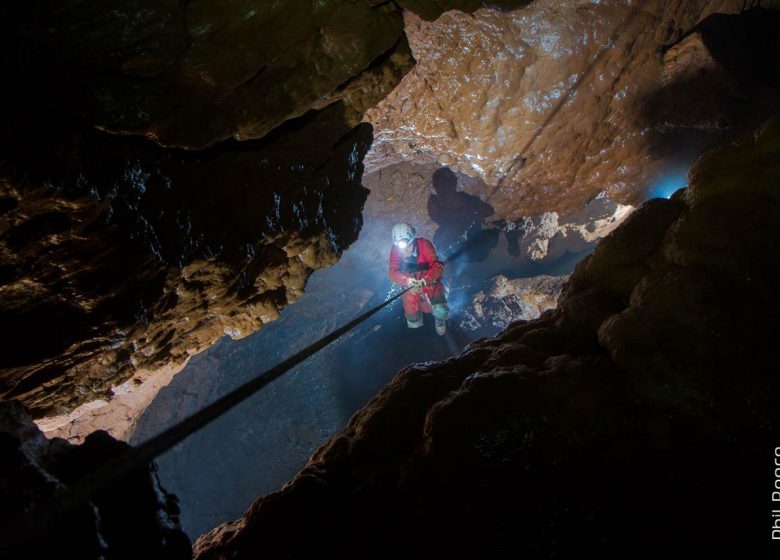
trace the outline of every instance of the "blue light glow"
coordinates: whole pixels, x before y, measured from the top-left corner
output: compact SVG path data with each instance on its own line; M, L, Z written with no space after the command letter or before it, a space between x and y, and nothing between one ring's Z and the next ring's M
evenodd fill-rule
M664 198L669 199L678 189L687 187L687 170L681 170L676 172L670 173L663 176L657 181L651 185L647 192L647 199L660 198Z

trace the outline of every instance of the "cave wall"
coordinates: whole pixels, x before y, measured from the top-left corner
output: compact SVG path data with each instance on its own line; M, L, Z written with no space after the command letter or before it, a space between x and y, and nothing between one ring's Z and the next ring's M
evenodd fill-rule
M218 5L200 0L187 2L138 0L101 4L77 0L47 9L44 2L12 3L4 22L7 33L3 43L12 50L7 63L29 89L57 91L56 99L48 101L51 109L64 105L96 126L107 131L144 136L167 146L201 148L228 138L243 140L260 138L285 121L300 116L317 104L322 107L342 98L349 81L381 81L383 69L393 70L407 52L397 8L390 4L372 7L369 2L313 1L274 3L240 0ZM363 72L373 63L377 68Z
M2 317L9 349L3 356L2 396L22 399L35 416L59 414L93 398L106 398L111 387L131 377L135 368L153 369L183 360L225 335L242 337L277 317L279 308L298 297L311 270L334 263L339 252L356 238L365 191L360 187L360 156L370 144L370 132L363 127L350 134L337 105L310 118L305 132L282 132L275 138L196 153L169 153L144 142L92 133L68 137L27 167L12 169L3 183L2 250L4 265Z
M545 556L597 553L611 557L656 557L664 554L769 553L773 458L780 421L773 326L779 310L774 285L780 266L776 251L780 213L780 120L774 119L748 138L705 154L691 171L689 189L645 203L580 263L564 288L558 308L533 321L515 323L497 337L472 344L457 360L407 367L337 434L283 490L258 499L241 519L221 525L195 543L197 559L248 558L258 554L299 558L328 552L347 557L387 557L461 554Z
M619 204L637 206L655 184L675 179L683 187L685 170L706 147L751 130L772 113L778 102L776 13L757 10L737 15L752 7L779 8L779 2L690 0L627 2L623 0L569 2L540 0L516 11L478 10L472 15L451 11L430 22L406 12L406 33L417 64L387 98L366 113L365 120L374 126L375 139L365 161L368 173L402 161L439 164L481 179L489 188L473 191L496 209L496 217L511 222L547 212L571 214L602 190ZM681 55L678 41L690 41L692 33L700 47L698 56Z
M191 545L179 524L177 499L160 486L154 465L150 465L134 470L115 480L108 487L92 496L89 502L68 508L63 506L66 491L75 487L85 474L128 451L129 446L110 437L104 431L91 434L82 445L71 445L60 439L49 440L38 430L19 401L1 401L0 406L0 448L3 458L0 474L0 551L5 558L59 558L66 559L101 558L107 560L118 560L145 557L175 560L191 558Z
M74 2L50 10L49 4L10 2L0 7L0 62L9 86L0 139L0 321L8 349L0 366L0 397L21 399L35 416L67 412L83 402L111 397L112 389L139 370L180 362L223 335L241 337L276 316L280 307L297 298L310 271L334 261L360 228L362 156L371 142L367 127L351 128L411 67L399 12L389 3L325 2L302 15L300 3L253 13L258 2L232 2L219 11L203 2L139 2L118 6ZM558 310L473 349L458 362L407 370L339 435L285 491L257 502L246 519L215 531L198 545L203 558L234 552L253 556L258 548L295 554L341 530L322 519L351 523L359 537L348 546L363 552L387 543L386 555L410 548L377 526L405 535L444 539L455 528L467 535L473 511L490 512L474 528L474 535L495 529L497 551L506 543L528 546L524 534L561 535L607 534L621 523L612 512L629 505L616 492L579 533L565 532L596 498L582 489L608 485L594 450L606 450L611 473L648 474L635 466L644 460L668 478L681 457L685 482L695 478L695 455L714 448L728 456L752 456L776 426L775 380L767 372L769 341L757 336L777 311L768 290L775 274L777 122L753 139L702 162L687 195L647 205L577 271ZM604 190L619 200L635 202L640 185L657 175L669 138L706 138L686 158L711 141L729 138L774 104L776 83L755 83L755 71L741 74L745 57L712 39L735 28L732 21L705 18L769 2L644 3L636 14L615 2L566 6L538 0L525 12L480 11L471 18L441 11L451 7L480 8L484 3L398 3L417 12L403 15L418 68L369 120L379 133L369 162L374 170L400 160L443 163L486 180L486 198L506 221L518 221L537 211L573 212ZM592 75L579 65L559 75L593 78L548 128L560 136L539 136L523 159L490 151L502 167L485 174L482 151L501 136L489 121L516 118L517 92L562 92L567 83L494 84L495 89L456 90L444 105L454 75L431 66L440 57L456 69L499 75L486 61L520 36L515 20L542 14L537 21L572 21L594 57L616 23L629 18L638 39L624 34L602 59L609 71ZM544 25L538 25L522 49L541 66L518 55L523 78L558 78ZM543 98L531 118L520 116L506 146L523 146L555 109ZM500 31L473 60L440 38L479 39L474 29ZM753 461L726 464L717 474L748 479L762 468ZM712 103L683 113L674 109L715 90ZM311 527L312 541L285 540L292 527ZM661 480L653 483L642 498L674 494ZM561 464L585 474L561 487ZM705 490L700 482L685 490L697 504ZM746 505L730 492L724 514ZM618 158L637 162L633 171L615 167ZM625 474L616 485L630 495L633 488ZM487 92L503 102L485 111ZM703 71L700 89L684 87ZM752 18L771 22L774 15L754 11ZM534 478L515 477L517 471L531 471ZM532 504L513 514L520 500ZM733 375L709 375L723 367ZM558 165L559 153L573 154Z
M472 12L486 3L474 0L377 2L370 0L303 0L292 2L261 2L257 0L233 0L217 4L208 0L112 1L99 5L83 0L74 0L54 6L40 0L31 2L12 1L3 5L0 46L6 54L3 61L17 87L8 92L14 100L23 103L28 92L57 91L56 97L41 96L39 110L67 107L104 131L149 137L162 145L200 149L231 137L238 140L258 139L286 121L340 100L344 101L353 124L390 90L411 64L403 30L402 7L432 20L450 8ZM504 0L490 4L495 7L512 8L527 4L529 0Z
M483 8L481 2L402 4L406 12L389 3L337 2L260 6L240 0L218 10L204 2L137 2L98 7L78 0L49 10L36 3L6 3L2 20L3 69L13 87L3 108L0 290L5 294L0 314L12 349L5 361L0 396L23 399L35 416L67 414L80 404L111 399L111 390L141 371L133 384L143 384L147 373L178 366L222 335L243 336L276 316L279 308L298 294L311 270L330 263L356 235L363 194L355 188L350 201L338 202L344 191L336 182L358 187L361 155L370 141L364 128L344 136L413 66L407 35L418 63L389 98L366 115L378 133L368 158L370 170L399 160L444 163L474 176L476 167L464 164L489 158L495 166L463 189L488 201L507 232L522 230L529 254L545 258L547 241L566 229L560 222L603 192L619 201L636 200L638 189L679 154L659 150L659 138L704 131L707 137L723 137L776 101L774 81L754 93L757 68L742 72L746 45L765 50L770 43L737 41L738 49L714 41L735 28L730 22L696 26L712 13L737 11L733 2L675 4L664 11L651 1L634 10L619 3L560 5L551 1L500 3L507 11ZM516 167L517 149L555 109L551 102L559 75L583 78L583 88L532 144L539 154ZM680 87L703 68L709 83L726 84L700 112L681 112ZM615 26L629 23L594 68L607 67L611 73L591 72L587 66ZM529 105L526 101L545 92L549 100ZM629 41L638 28L654 30ZM667 52L663 50L691 30L695 30ZM737 97L741 114L727 103ZM478 10L470 16L450 9Z
M518 274L526 274L565 259L591 250L597 241L611 232L634 210L634 206L617 204L601 190L570 214L560 214L554 211L523 216L515 221L508 221L502 218L500 212L481 199L492 189L480 179L460 173L454 173L457 183L452 191L438 192L432 177L441 167L434 163L423 164L405 161L382 168L364 176L363 185L371 191L363 211L365 216L379 220L385 229L382 234L386 240L393 224L403 220L414 225L418 234L434 241L438 251L445 256L467 245L472 269L490 256L504 261L499 267L510 268Z

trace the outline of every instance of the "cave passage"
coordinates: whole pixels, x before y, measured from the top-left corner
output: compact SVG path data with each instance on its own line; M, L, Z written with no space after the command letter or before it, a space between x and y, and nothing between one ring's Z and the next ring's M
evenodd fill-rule
M568 255L547 265L534 264L520 271L504 235L488 230L451 259L445 269L450 315L447 333L442 337L435 335L432 316L426 315L423 329L407 329L400 302L393 303L208 426L183 441L158 459L161 483L180 498L182 528L194 538L226 520L240 516L256 497L276 491L304 465L313 452L336 432L402 368L412 363L444 360L457 355L473 340L498 333L499 327L488 324L475 328L464 323L464 312L475 293L486 288L495 274L513 272L513 276L568 273L588 251ZM187 367L162 391L141 417L130 442L137 445L164 430L379 303L398 290L387 280L387 257L391 248L390 223L367 216L359 239L333 267L316 271L308 281L304 296L283 310L280 318L253 335L236 342L226 337L205 352L192 358Z

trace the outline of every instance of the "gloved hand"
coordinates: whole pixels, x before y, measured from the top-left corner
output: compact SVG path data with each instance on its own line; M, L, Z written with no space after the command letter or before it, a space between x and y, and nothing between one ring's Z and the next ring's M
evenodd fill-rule
M413 278L409 278L407 281L407 285L411 287L411 292L416 295L420 294L424 285L424 281Z

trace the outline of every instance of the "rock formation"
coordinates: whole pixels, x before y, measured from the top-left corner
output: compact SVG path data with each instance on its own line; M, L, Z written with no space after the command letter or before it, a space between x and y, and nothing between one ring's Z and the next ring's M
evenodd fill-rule
M460 359L407 368L350 421L350 425L316 453L306 468L281 491L259 499L240 520L222 525L196 542L197 559L248 558L260 553L295 558L332 553L347 557L396 557L400 555L563 556L593 552L608 556L650 557L682 551L700 553L750 550L759 556L770 543L770 502L772 461L780 420L772 325L780 309L772 287L780 269L776 251L780 213L780 120L775 119L743 142L706 154L692 170L689 190L644 204L580 263L564 288L559 308L534 321L515 323L496 338L473 344Z
M496 326L502 329L517 321L527 321L539 318L541 314L556 307L566 276L539 276L509 280L505 276L499 275L493 281L491 289L487 292L481 291L476 294L469 309L465 313L465 318L461 323L462 328L474 330L486 325Z
M9 11L7 45L22 54L8 61L13 69L29 81L22 86L57 92L50 105L67 107L100 128L112 132L141 135L168 146L200 148L231 137L241 140L260 138L284 122L344 98L362 114L364 96L356 95L356 82L366 91L391 74L386 86L393 87L392 73L408 69L409 62L398 11L393 5L372 7L369 2L309 1L261 5L253 0L241 0L219 8L204 0L187 2L138 0L104 7L76 0L54 10L43 10L35 4Z
M5 210L1 218L3 267L1 322L8 327L0 395L22 399L35 416L66 413L85 401L109 398L111 388L130 378L136 369L154 369L181 362L225 335L242 337L277 317L279 308L296 298L312 270L333 263L341 249L356 239L365 192L359 185L361 154L370 144L370 133L363 127L347 135L337 105L310 118L302 131L280 132L275 138L193 154L165 152L146 143L92 133L67 137L44 152L46 158L9 170L2 184Z
M0 319L8 349L0 365L0 396L22 399L35 417L71 413L77 405L100 406L118 393L123 393L122 422L110 427L123 436L153 393L145 388L161 384L159 371L172 371L223 335L242 337L276 317L281 307L298 296L311 270L334 263L342 249L357 237L365 191L359 188L362 155L372 139L365 125L349 133L365 110L387 94L412 64L397 8L335 2L321 3L321 12L309 13L303 4L260 8L252 2L240 2L216 11L205 3L149 2L141 0L109 9L76 0L50 11L34 4L11 3L3 8L2 61L10 98L3 108L2 159L0 166ZM107 135L94 129L141 135L167 145L199 147L230 137L265 139L239 144L229 142L195 153L164 149L142 140ZM50 421L51 427L73 419L68 416Z
M575 253L584 251L613 230L635 209L631 206L617 204L600 191L575 212L564 216L554 212L524 216L516 221L507 221L499 218L492 206L485 203L474 193L483 194L491 189L480 180L457 172L457 192L463 198L443 207L438 213L444 215L438 219L446 226L442 227L430 216L437 194L431 178L438 168L435 164L418 164L403 162L383 168L365 176L363 185L371 191L363 213L382 221L390 227L399 221L407 221L415 225L419 234L435 241L437 248L446 254L451 247L464 243L469 234L494 230L496 238L500 234L506 237L509 260L507 264L519 269L531 262L540 261L547 263L557 260L568 252Z
M0 445L4 462L0 474L0 526L5 532L10 527L18 527L15 534L3 532L0 548L4 558L101 558L117 560L144 557L150 558L191 559L190 543L178 524L176 499L161 488L153 468L143 469L120 479L81 508L64 512L61 517L52 517L52 524L42 526L43 512L52 511L53 501L84 475L108 459L117 456L128 447L126 443L116 441L103 432L96 432L88 437L83 445L73 446L60 439L47 440L32 422L18 402L0 401ZM21 520L27 521L27 525L17 525Z
M385 100L365 115L374 128L375 140L365 162L368 173L400 161L434 162L482 179L490 188L477 193L496 210L495 218L512 221L546 212L572 213L601 191L620 204L635 205L645 199L648 186L663 179L670 168L686 168L706 146L750 129L772 112L779 98L775 72L766 71L776 65L777 41L776 13L757 10L734 16L751 6L780 7L776 1L648 0L629 4L622 0L562 2L558 0L539 0L522 9L506 12L482 9L471 15L451 11L432 22L406 12L406 31L417 65ZM681 55L698 40L700 55ZM711 69L701 76L702 63ZM693 74L697 85L689 87Z
M389 4L325 2L303 16L304 4L258 10L252 2L239 2L218 13L204 3L151 3L140 0L109 12L77 0L52 12L17 3L5 7L1 50L12 101L3 106L0 288L4 301L0 314L12 352L4 359L0 395L24 399L34 416L68 413L83 402L105 399L138 368L153 370L178 364L222 335L242 336L273 317L301 288L311 268L328 264L355 235L361 192L326 221L317 216L322 189L342 193L333 181L338 177L353 185L359 181L360 154L369 139L363 130L346 141L346 128L391 90L411 65L398 9ZM479 10L474 17L450 11L430 23L406 11L406 30L419 63L395 92L368 117L378 130L371 165L418 157L391 136L408 132L438 139L426 153L436 160L471 174L488 153L494 167L480 174L488 186L464 183L465 191L490 203L505 232L523 231L531 257L544 258L553 223L603 192L618 201L635 200L635 188L667 161L641 133L677 135L681 131L729 131L775 102L776 84L770 79L756 89L756 72L745 65L745 52L766 52L773 43L749 32L769 15L703 21L712 13L738 11L733 1L672 5L661 11L653 1L634 11L617 2L565 6L541 0L519 11ZM552 113L555 101L533 103L532 95L565 92L568 82L555 86L564 73L585 85L534 142L523 166L514 165L518 148ZM699 112L675 112L680 86L702 71L722 86L716 100ZM227 138L263 138L238 144L227 142L193 153L161 148L135 138L110 136L95 129L155 139L166 146L203 147ZM431 20L450 7L475 10L481 2L439 3L435 10L423 3L402 4ZM717 38L738 28L738 49L727 50ZM236 208L246 210L221 231L218 215ZM611 49L601 49L614 27L629 20ZM657 47L669 45L693 30L676 48L656 57ZM589 71L589 61L604 52L598 63L610 72ZM723 121L736 95L743 110ZM508 74L512 79L487 81L481 77ZM655 30L628 42L638 28ZM436 109L437 99L449 99L449 109ZM526 2L502 2L507 9ZM273 224L278 204L281 223ZM460 56L467 44L472 56Z

